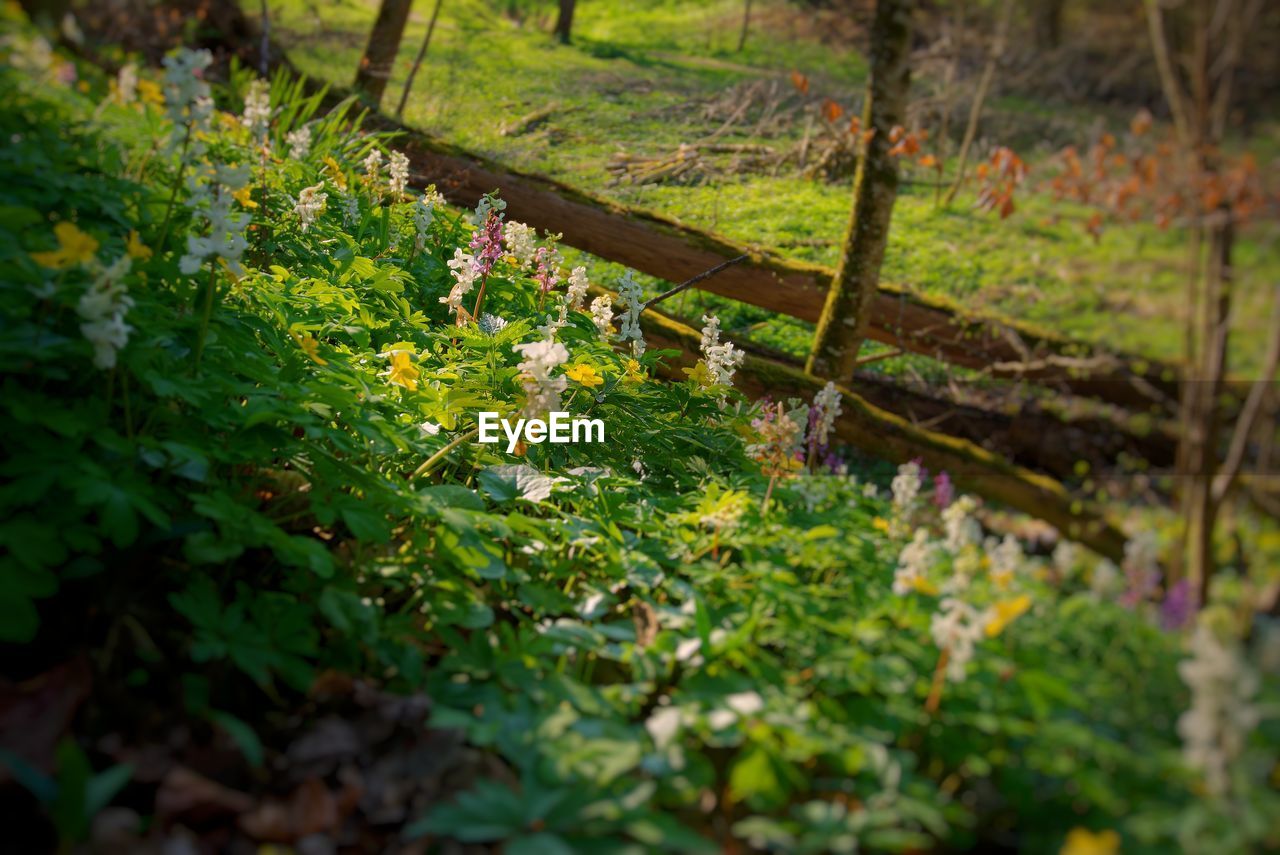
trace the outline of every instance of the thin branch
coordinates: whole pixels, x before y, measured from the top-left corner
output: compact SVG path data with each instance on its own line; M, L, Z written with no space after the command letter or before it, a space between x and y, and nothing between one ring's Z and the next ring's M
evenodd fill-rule
M1186 109L1186 96L1179 83L1171 61L1169 48L1164 26L1163 13L1157 0L1146 0L1145 4L1153 52L1156 62L1161 83L1179 139L1186 145L1190 145L1190 130Z
M649 308L707 279L732 265L745 261L750 257L746 253L723 262L708 270L703 272L659 295L645 302L642 306L637 316Z
M1249 439L1252 434L1267 393L1280 365L1280 286L1277 286L1274 301L1270 326L1271 332L1261 378L1252 387L1237 421L1227 457L1214 482L1213 497L1215 502L1221 502L1236 480L1242 466Z
M965 132L957 159L956 173L952 185L944 196L942 204L947 207L953 202L964 180L970 151L975 138L983 107L998 64L1005 51L1013 4L1010 0L1005 0L1001 6L991 47L985 66L972 102Z
M429 47L441 8L443 0L436 0L424 39L416 56L401 94L396 113L398 117L403 117L403 113L417 74Z

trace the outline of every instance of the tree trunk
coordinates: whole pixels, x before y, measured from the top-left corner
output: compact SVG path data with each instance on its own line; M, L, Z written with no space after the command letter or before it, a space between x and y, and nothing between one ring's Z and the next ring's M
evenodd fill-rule
M1037 0L1031 9L1033 28L1033 37L1035 48L1042 50L1046 50L1060 47L1062 35L1063 12L1066 0Z
M845 381L851 377L870 319L870 310L876 294L898 183L896 161L889 155L891 130L904 121L910 76L909 56L912 6L911 0L877 0L870 37L871 55L862 126L874 131L859 161L854 180L853 205L839 265L827 295L806 369L817 376Z
M1213 538L1221 502L1215 495L1214 487L1219 466L1218 447L1220 416L1218 405L1226 372L1232 289L1231 257L1233 238L1230 210L1219 211L1220 221L1211 221L1206 228L1209 255L1206 268L1201 355L1198 375L1190 378L1194 393L1187 435L1188 487L1185 498L1187 542L1187 578L1202 604L1207 601L1208 585L1214 569Z
M562 44L570 44L572 23L576 5L576 0L559 0L559 12L554 31L556 36Z
M402 116L418 72L429 47L442 5L443 0L436 0L426 33L409 73L397 107L397 116Z
M737 52L742 52L748 35L750 23L752 0L745 0L743 18L737 48Z
M413 0L381 0L378 14L372 29L356 75L355 88L363 93L375 107L380 104L398 52Z

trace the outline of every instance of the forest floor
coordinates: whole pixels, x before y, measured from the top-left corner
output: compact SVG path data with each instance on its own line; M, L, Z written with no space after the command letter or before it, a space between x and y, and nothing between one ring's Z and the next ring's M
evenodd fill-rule
M549 35L550 11L518 20L475 0L446 3L402 119L410 125L520 169L539 172L607 198L654 211L741 241L772 247L792 258L835 265L849 210L849 181L807 180L790 164L775 174L723 174L698 184L615 184L607 167L615 152L657 157L709 136L723 124L724 105L760 80L796 96L789 79L793 70L806 75L811 97L833 99L852 113L860 99L866 64L857 52L822 40L779 3L756 4L753 27L742 52L736 50L742 4L734 1L697 4L592 2L582 4L575 19L573 45L559 46ZM1186 243L1182 233L1133 224L1109 227L1097 239L1084 227L1091 213L1081 206L1056 201L1036 185L1050 159L1069 143L1085 147L1102 132L1125 128L1134 110L1119 105L1058 104L997 91L984 114L978 149L1012 145L1032 167L1028 191L1018 193L1018 212L1006 221L974 208L972 194L963 193L951 208L938 208L927 170L915 169L897 204L882 278L923 293L946 296L975 311L1034 322L1083 340L1170 361L1181 357ZM370 0L346 0L319 8L302 0L272 3L272 31L302 72L342 85L349 85L377 6ZM1262 355L1268 286L1280 269L1280 245L1273 234L1259 229L1241 235L1237 256L1239 291L1233 363L1244 377ZM726 318L726 327L792 352L805 351L812 326L745 309ZM431 4L422 3L413 11L382 107L393 113L430 16ZM761 134L732 128L717 142L770 145L781 151L804 137L799 119ZM1278 125L1270 121L1243 143L1264 162L1276 154ZM725 301L699 293L677 308L695 318L707 307L725 311ZM502 133L506 126L550 106L551 114L522 133ZM915 95L936 98L939 81L918 74ZM967 90L959 90L955 114L967 110ZM964 123L954 120L949 137L959 137ZM599 262L592 271L596 279L609 267ZM892 372L899 361L891 360L877 367Z

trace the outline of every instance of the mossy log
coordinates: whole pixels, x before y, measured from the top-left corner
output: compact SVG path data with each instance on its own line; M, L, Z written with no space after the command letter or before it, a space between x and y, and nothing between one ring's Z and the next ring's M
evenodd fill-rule
M906 419L873 405L846 384L838 384L844 411L834 426L839 439L870 454L897 463L918 459L929 469L947 472L960 487L1038 518L1055 526L1064 536L1084 544L1102 556L1121 561L1126 537L1099 506L1073 497L1060 482L1007 461L969 441L915 426ZM752 397L769 396L776 400L795 396L809 401L825 382L796 366L750 352L735 376L736 386ZM684 354L678 364L691 365L699 349L700 332L652 309L642 315L642 325L651 347L678 349Z
M474 205L483 194L499 189L513 217L551 233L561 233L566 244L672 282L680 282L745 252L751 259L699 284L703 290L803 320L817 322L835 272L829 267L784 259L768 248L737 243L717 234L690 227L670 217L606 200L542 175L520 171L408 127L378 112L366 118L367 127L397 134L396 146L409 155L416 183L434 183L454 204ZM902 286L881 282L871 308L869 338L954 365L984 371L992 376L1023 379L1125 406L1168 409L1177 396L1177 367L1103 349L1024 323L969 313L947 299L910 293ZM256 62L245 47L259 44L258 28L234 2L213 2L205 44L220 42L228 52ZM302 77L277 44L269 52L272 66ZM334 105L350 94L341 87L329 86L327 104ZM307 81L312 92L323 88L317 81Z

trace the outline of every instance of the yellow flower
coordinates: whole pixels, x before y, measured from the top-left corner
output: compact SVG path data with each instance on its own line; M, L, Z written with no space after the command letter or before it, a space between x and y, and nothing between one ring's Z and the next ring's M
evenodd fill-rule
M890 524L884 518L877 516L872 521L873 528L882 532L888 533L890 529Z
M251 185L247 185L237 191L233 192L233 196L245 209L251 209L259 207L258 203L252 200L251 195L252 189Z
M635 358L628 359L624 367L625 373L623 378L625 383L643 383L645 379L645 375L643 374L641 365Z
M998 636L1011 623L1030 608L1032 601L1028 595L1022 595L1014 598L996 602L993 607L994 614L988 621L985 627L985 633L990 639Z
M152 250L141 242L140 235L135 229L129 233L126 244L126 252L133 259L141 261L145 261L151 258L153 254Z
M332 172L332 179L339 190L345 191L347 188L347 180L340 164L330 155L326 155L323 159L324 164Z
M87 80L80 80L77 84L77 90L81 93L87 94L90 90L90 86Z
M405 387L410 391L416 390L418 384L419 370L413 363L410 352L403 350L397 350L391 352L391 367L387 373L388 379L391 383Z
M146 78L139 78L136 86L138 97L142 102L160 106L164 104L164 98L161 86L153 80Z
M1088 829L1077 827L1069 832L1060 851L1060 855L1117 855L1120 850L1120 836L1113 830L1108 829L1096 833Z
M705 361L701 360L692 369L686 368L681 371L687 375L689 380L694 382L700 386L709 386L714 384L714 380Z
M586 364L579 364L569 369L566 373L567 377L589 388L593 388L601 385L604 381L603 377L592 367Z
M328 365L327 361L319 356L318 348L319 344L317 339L309 333L304 336L296 333L291 333L300 348L308 358L320 365Z
M1012 582L1013 576L1013 571L1000 571L991 573L992 580L1000 590L1008 590Z
M64 221L57 224L54 229L55 235L59 243L59 249L49 252L31 253L31 257L41 266L52 269L62 269L87 262L92 260L99 246L98 241L82 231L72 223Z
M932 596L939 593L938 587L924 577L917 576L912 580L912 585L915 590L920 593Z

